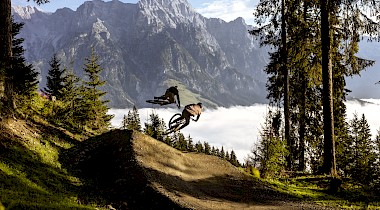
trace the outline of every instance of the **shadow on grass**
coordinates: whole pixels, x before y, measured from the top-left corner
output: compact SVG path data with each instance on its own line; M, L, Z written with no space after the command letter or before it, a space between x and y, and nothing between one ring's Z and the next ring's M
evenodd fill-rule
M79 187L69 180L67 172L57 167L43 163L42 159L39 154L31 150L20 142L24 141L14 136L13 138L1 137L0 144L0 200L6 209L55 209L63 205L71 206L73 207L77 205L72 199L72 197L77 197L79 191ZM75 207L80 209L82 207Z

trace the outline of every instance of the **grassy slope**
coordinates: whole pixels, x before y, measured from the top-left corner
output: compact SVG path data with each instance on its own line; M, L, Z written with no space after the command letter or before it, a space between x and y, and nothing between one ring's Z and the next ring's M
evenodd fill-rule
M67 132L51 126L46 123L29 123L24 120L12 120L14 119L0 122L0 201L6 209L93 209L95 205L80 205L82 184L79 178L71 175L60 163L60 156L61 152L75 145L80 142Z
M181 152L138 132L114 130L102 135L83 141L64 130L52 126L47 123L31 123L21 120L10 120L0 123L0 202L8 209L107 209L109 204L118 209L161 209L157 207L168 209L278 209L318 209L323 208L312 203L315 202L343 207L360 208L367 206L372 195L363 195L363 191L344 191L337 197L326 194L324 188L303 179L298 180L290 179L285 182L274 182L268 183L248 176L220 158L199 154ZM369 207L376 210L379 202L371 201ZM311 202L300 202L307 199ZM373 199L379 201L378 197Z

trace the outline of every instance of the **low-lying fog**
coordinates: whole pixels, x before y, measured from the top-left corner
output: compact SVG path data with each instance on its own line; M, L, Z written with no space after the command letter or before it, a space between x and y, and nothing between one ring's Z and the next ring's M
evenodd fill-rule
M205 141L211 145L220 148L223 146L225 151L229 151L234 150L238 159L241 163L246 159L254 143L259 137L259 132L264 121L265 115L268 109L268 105L262 104L255 104L251 106L239 106L228 108L209 109L205 108L198 122L190 121L189 125L181 131L187 138L190 135L193 139L194 143L199 141L203 143ZM347 116L348 120L352 118L355 111L359 117L364 113L371 129L373 139L380 127L380 99L363 99L366 103L362 103L352 100L346 102L347 110ZM158 106L155 108L148 108L138 109L142 127L144 127L144 123L148 120L150 114L153 112L157 114L166 121L167 123L173 114L181 112L183 107L181 109L173 108L161 108ZM116 115L111 122L113 127L120 127L124 115L127 115L129 109L111 109L108 113Z

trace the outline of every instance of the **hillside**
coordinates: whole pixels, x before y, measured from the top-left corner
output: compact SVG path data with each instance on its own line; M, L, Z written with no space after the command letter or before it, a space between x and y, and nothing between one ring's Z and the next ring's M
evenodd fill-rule
M73 163L70 167L90 181L89 185L96 186L94 190L102 191L104 196L108 198L117 209L129 208L134 209L317 209L323 208L310 203L302 203L292 196L278 192L268 185L245 174L229 163L217 157L202 154L188 153L181 152L141 133L122 130L114 130L101 136L87 140L75 148L70 149L68 155Z
M37 123L28 121L12 119L1 122L0 145L0 210L2 205L7 209L326 209L311 202L304 202L288 194L277 191L267 183L249 176L227 162L217 157L200 154L181 152L141 133L124 130L113 130L99 136L90 138L84 141L64 130L53 126L43 121Z

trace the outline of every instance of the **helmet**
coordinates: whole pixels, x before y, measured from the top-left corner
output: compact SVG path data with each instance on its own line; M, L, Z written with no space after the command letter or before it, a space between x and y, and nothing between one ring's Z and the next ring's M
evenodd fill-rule
M200 102L196 104L199 105L201 107L202 107L202 103Z

